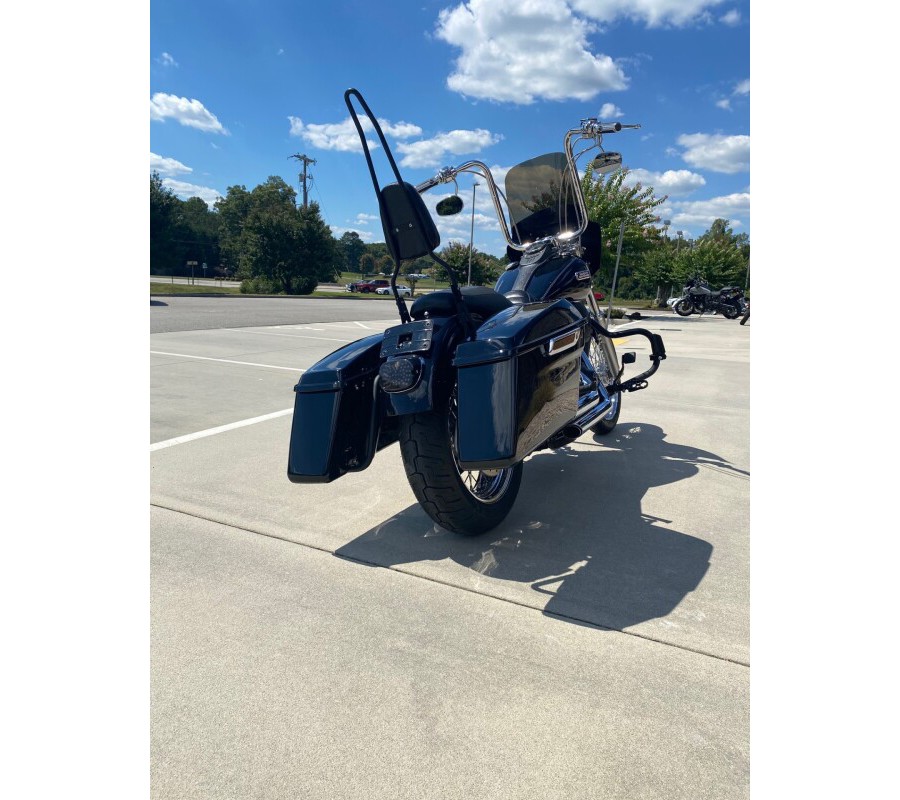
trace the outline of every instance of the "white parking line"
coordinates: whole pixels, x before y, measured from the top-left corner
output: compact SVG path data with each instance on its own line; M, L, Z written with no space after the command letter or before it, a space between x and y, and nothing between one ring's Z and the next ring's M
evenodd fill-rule
M251 366L282 370L286 370L299 373L306 370L290 367L280 366L233 360L215 358L184 354L150 350L151 354L191 359Z
M198 432L155 443L150 445L150 452L156 451L176 445L258 423L281 417L293 413L293 407L280 411L224 425Z
M275 336L298 339L305 339L348 343L356 340L352 339L342 339L312 336L297 335L286 333L277 333L269 331L261 331L249 330L245 328L225 329L223 327L222 332Z

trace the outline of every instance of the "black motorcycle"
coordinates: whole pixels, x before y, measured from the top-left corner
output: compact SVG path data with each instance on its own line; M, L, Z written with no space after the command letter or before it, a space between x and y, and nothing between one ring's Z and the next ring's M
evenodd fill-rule
M691 314L720 313L728 319L735 319L745 312L746 304L743 290L738 287L727 286L717 290L712 290L706 281L698 277L688 282L685 286L681 298L673 305L673 310L681 316L690 316Z
M587 119L565 134L564 151L539 156L510 169L502 193L484 162L474 161L446 168L417 187L403 181L378 122L358 90L348 89L344 98L360 140L378 201L386 244L396 265L390 282L402 324L340 348L305 372L297 384L288 462L288 478L295 483L326 482L369 467L376 452L399 440L404 467L417 500L435 523L459 534L474 535L492 529L507 516L519 491L524 459L537 449L562 447L588 432L610 433L619 419L622 393L644 389L666 352L660 335L630 327L629 336L645 336L651 344L650 368L625 380L623 367L636 361L635 353L624 353L620 362L592 292L591 279L599 265L601 241L599 225L588 220L575 160L595 147L601 150L590 166L601 172L621 165L621 155L602 151L602 136L630 126ZM494 287L460 287L454 269L436 253L441 237L420 195L439 185L453 183L460 172L480 176L489 190L513 260ZM395 289L401 262L426 255L445 267L451 288L419 297L408 307ZM396 182L381 187L354 99L379 140ZM457 192L436 204L440 216L460 213L463 203Z

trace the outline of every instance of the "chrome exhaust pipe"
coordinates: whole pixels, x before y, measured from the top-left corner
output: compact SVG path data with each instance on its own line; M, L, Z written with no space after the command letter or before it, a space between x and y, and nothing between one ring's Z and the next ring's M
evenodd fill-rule
M586 433L590 427L609 411L612 404L611 400L601 398L601 402L567 425L564 429L565 435L572 438L578 438Z

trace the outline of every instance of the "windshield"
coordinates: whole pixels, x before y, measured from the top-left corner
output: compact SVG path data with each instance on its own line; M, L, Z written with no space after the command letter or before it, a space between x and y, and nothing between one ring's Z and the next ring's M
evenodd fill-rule
M505 191L509 210L513 241L517 244L526 244L546 236L554 236L567 232L576 232L580 226L580 221L576 213L575 191L564 153L559 152L542 155L524 162L510 169L505 180Z

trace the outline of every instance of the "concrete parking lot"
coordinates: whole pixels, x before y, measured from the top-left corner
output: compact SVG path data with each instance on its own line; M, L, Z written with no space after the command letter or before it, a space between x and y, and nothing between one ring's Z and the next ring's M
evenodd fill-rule
M669 355L647 390L626 395L618 428L610 437L585 436L561 451L536 453L527 461L519 500L503 525L480 538L461 538L435 527L413 499L396 445L378 454L369 469L326 485L292 485L285 475L294 385L302 371L339 345L397 323L394 304L382 302L166 297L151 306L151 576L152 630L151 785L153 798L740 798L749 796L749 323L660 313L638 323L663 335ZM642 365L648 348L621 326L618 350L635 350Z

